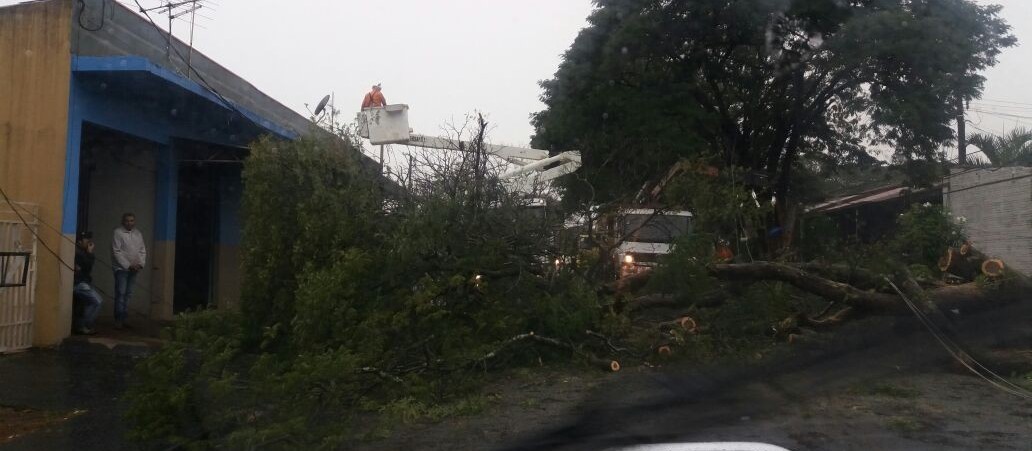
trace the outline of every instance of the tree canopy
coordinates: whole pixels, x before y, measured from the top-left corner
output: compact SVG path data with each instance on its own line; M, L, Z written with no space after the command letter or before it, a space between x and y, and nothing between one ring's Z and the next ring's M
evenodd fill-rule
M553 79L542 82L545 110L533 115L535 146L557 150L579 149L585 164L579 175L567 182L568 197L575 202L605 202L632 194L645 181L655 179L680 158L705 158L722 167L737 166L761 176L763 196L790 196L795 175L801 170L818 171L846 163L873 163L872 148L891 148L898 162L935 161L939 147L955 139L951 125L961 101L979 97L985 80L978 72L994 64L1001 50L1016 43L996 6L985 6L966 0L599 0L587 26L574 41Z
M1032 130L1020 127L1012 130L1004 136L989 134L975 134L968 139L969 143L978 147L993 166L1024 165L1032 165Z

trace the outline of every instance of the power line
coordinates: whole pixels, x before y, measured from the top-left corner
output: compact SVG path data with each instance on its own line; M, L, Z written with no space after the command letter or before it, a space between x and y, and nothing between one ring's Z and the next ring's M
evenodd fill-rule
M1028 116L1015 114L1007 112L991 111L982 110L978 109L973 109L973 111L991 115L1003 116L1015 118L1022 119L1032 120L1032 116Z
M53 250L42 238L38 233L27 221L18 210L16 206L1 186L0 189L0 194L4 198L5 202L9 205L21 222L26 228L45 249L52 255L66 268L74 272L74 267L63 260L59 253Z
M1032 103L1023 102L1019 102L1006 100L1002 100L986 98L981 98L974 101L991 102L1002 103L1006 104L1025 105L1032 106Z
M187 70L195 75L204 87L221 101L225 107L235 112L246 120L259 128L265 128L259 124L244 113L220 93L205 79L203 75L192 66L175 45L170 45L170 49L178 56L182 62L186 63ZM140 11L151 24L156 29L160 32L165 32L153 19L142 5L139 0L133 0L140 9ZM171 36L171 31L168 32Z
M1003 105L983 103L976 103L972 102L971 106L981 108L991 108L1007 110L1028 111L1032 110L1032 106L1019 106Z
M66 268L74 272L75 270L73 265L69 265L58 253L54 251L40 235L27 222L18 210L19 207L26 213L32 215L37 222L52 231L56 232L59 238L70 243L74 246L78 246L77 242L65 236L63 232L45 221L38 215L33 213L24 206L19 206L13 202L0 185L0 194L15 213L24 226L29 230L40 244ZM149 295L158 298L163 303L164 299L160 294L156 293L146 285L137 281L136 286L140 288ZM95 260L112 270L116 269L114 264L99 257L94 254ZM91 284L91 287L107 297L110 300L114 301L114 296L104 291L95 285ZM137 310L136 314L146 317L150 316ZM126 307L131 309L131 305Z
M919 321L953 358L971 372L995 387L1005 392L1032 401L1032 392L1007 380L983 365L949 337L929 318L887 277L882 278L891 286L904 301L908 308L912 311Z
M1012 115L1004 113L980 110L972 110L974 111L985 114L990 116L994 116L1000 119L1007 120L1013 120L1016 124L1020 124L1026 126L1032 126L1032 123L1028 122L1025 122L1021 119L1027 119L1032 120L1032 117L1028 116L1022 116Z

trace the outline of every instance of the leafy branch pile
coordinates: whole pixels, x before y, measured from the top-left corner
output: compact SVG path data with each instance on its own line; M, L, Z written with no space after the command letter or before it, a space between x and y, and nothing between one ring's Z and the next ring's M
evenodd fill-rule
M255 144L245 166L245 211L243 300L240 314L212 311L183 315L172 328L169 345L144 363L130 396L136 437L147 442L180 444L192 448L333 448L378 429L380 415L401 409L411 415L437 416L450 406L470 404L469 393L486 370L542 361L589 358L594 353L580 345L587 330L601 327L607 314L593 288L570 270L555 267L556 232L562 219L528 206L526 200L499 183L485 155L477 152L433 159L425 174L415 177L411 193L402 194L363 169L352 147L339 141L306 139L296 142L265 140ZM513 337L531 333L559 345L537 340L512 342Z

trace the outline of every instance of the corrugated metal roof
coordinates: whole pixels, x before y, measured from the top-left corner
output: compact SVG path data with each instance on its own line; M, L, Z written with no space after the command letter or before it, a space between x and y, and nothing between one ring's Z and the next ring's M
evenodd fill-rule
M890 185L859 193L841 197L829 200L811 207L806 212L813 213L831 212L854 207L864 204L884 202L902 197L911 191L909 187L898 185Z

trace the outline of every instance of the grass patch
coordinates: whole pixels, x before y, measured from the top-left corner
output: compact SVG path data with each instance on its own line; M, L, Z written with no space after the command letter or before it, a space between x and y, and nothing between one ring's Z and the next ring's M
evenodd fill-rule
M1012 382L1019 386L1032 391L1032 371L1029 372L1012 378Z
M861 395L866 395L879 396L902 399L914 399L920 396L920 392L913 388L884 383L873 384L875 385L857 387L854 392Z
M519 401L519 405L525 408L532 408L536 407L540 405L540 401L536 399L532 398L529 398Z
M887 420L887 426L894 431L904 433L911 433L923 431L928 429L928 425L914 418L896 416Z
M401 398L383 406L380 411L387 420L397 423L410 423L422 421L438 422L451 417L474 415L480 413L492 402L497 401L497 396L486 396L478 394L447 403L429 405L410 397Z

